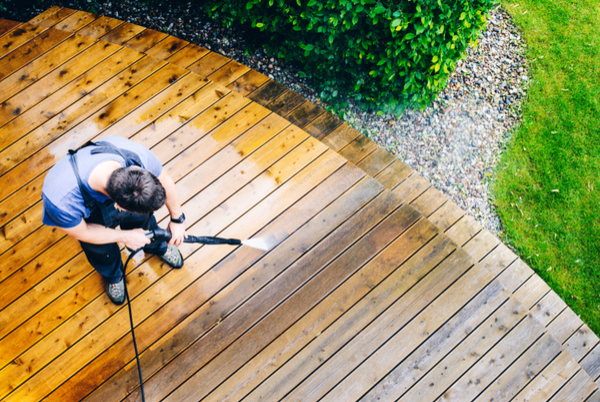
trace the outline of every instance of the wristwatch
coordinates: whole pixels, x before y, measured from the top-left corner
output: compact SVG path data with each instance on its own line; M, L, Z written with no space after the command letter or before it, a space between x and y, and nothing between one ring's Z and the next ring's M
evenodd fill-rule
M175 219L171 217L171 222L178 224L180 224L184 223L185 220L185 216L183 212L180 217L176 219Z

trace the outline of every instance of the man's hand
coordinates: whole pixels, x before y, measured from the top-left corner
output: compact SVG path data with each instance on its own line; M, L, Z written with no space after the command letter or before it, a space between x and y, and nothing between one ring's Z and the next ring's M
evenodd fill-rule
M133 250L137 250L143 247L151 242L149 238L145 234L146 232L142 229L134 229L130 230L122 230L122 241L129 249Z
M168 230L170 231L172 235L171 240L167 244L174 245L182 245L183 241L186 236L185 227L185 223L177 224L179 223L170 222L168 226Z
M125 230L118 230L106 228L102 225L96 224L87 224L83 219L77 226L63 230L69 235L80 241L93 244L106 244L119 242L123 243L130 249L136 250L150 243L150 239L145 235L145 231L141 229Z

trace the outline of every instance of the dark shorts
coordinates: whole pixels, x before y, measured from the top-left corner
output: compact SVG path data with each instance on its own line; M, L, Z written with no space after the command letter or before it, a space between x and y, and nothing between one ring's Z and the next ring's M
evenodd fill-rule
M81 246L85 253L89 262L105 279L109 283L115 283L121 281L123 263L121 257L121 252L117 243L103 244L93 244L80 242ZM121 211L117 211L111 204L109 209L112 222L109 228L115 228L119 225L122 230L127 230L139 228L146 230L153 230L158 226L155 218L152 213L144 215ZM163 255L167 249L167 242L161 243L144 247L144 252L157 255ZM84 220L88 223L94 223L104 225L104 220L99 208L94 208L89 218Z

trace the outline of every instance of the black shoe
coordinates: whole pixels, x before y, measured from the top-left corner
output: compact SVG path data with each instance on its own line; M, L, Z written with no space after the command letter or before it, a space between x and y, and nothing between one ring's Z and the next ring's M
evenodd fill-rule
M113 284L105 283L105 290L109 298L114 304L119 305L123 304L126 298L124 278L122 277L119 282Z

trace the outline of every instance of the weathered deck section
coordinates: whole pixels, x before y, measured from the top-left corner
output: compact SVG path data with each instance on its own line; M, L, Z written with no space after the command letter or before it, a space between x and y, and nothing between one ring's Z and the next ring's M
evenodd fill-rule
M319 401L599 401L600 349L597 338L547 285L492 235L401 162L322 109L253 70L223 56L165 34L106 17L55 7L26 24L0 20L0 228L0 401L140 401L135 361L125 306L115 307L104 294L101 278L88 265L77 242L41 224L40 192L45 172L71 148L108 135L123 135L152 149L176 181L188 220L188 232L242 238L272 234L278 245L268 253L244 248L182 246L186 264L181 270L170 270L156 258L140 258L127 272L148 401L280 401Z

